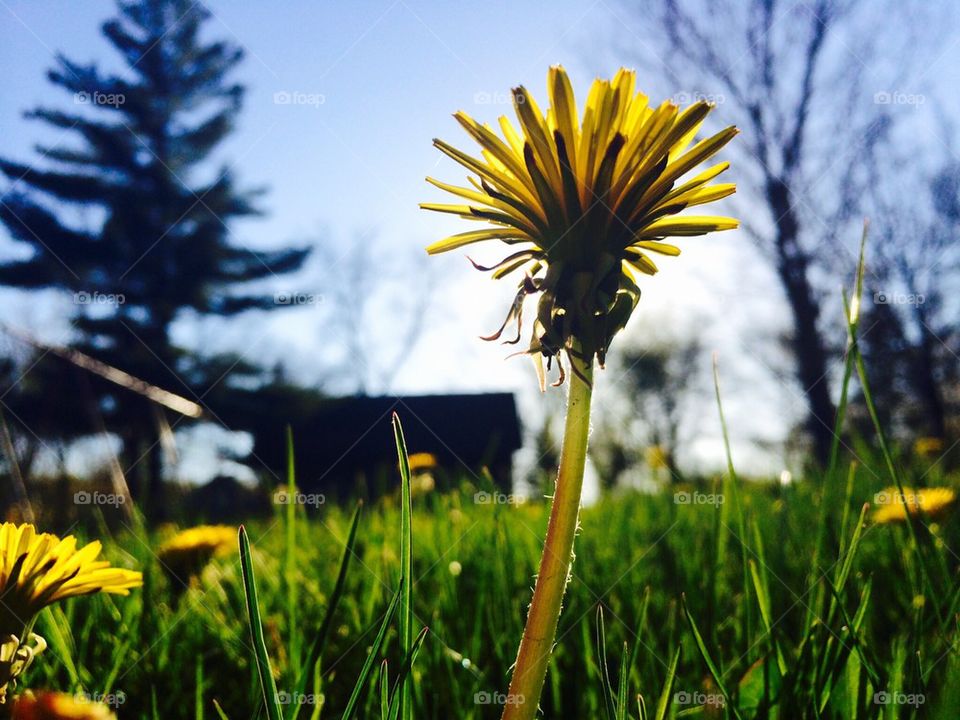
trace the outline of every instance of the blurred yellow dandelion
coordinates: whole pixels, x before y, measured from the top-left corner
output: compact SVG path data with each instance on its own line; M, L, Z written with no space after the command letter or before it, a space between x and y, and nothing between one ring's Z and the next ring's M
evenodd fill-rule
M621 68L611 80L595 79L588 95L582 119L578 116L574 94L566 72L560 66L549 68L548 82L549 107L545 115L524 86L512 90L520 131L504 116L498 120L503 137L461 111L453 115L480 146L482 159L475 158L438 139L433 145L470 171L470 187L455 186L427 177L428 182L468 201L464 204L423 203L420 207L491 224L487 227L457 234L428 246L431 255L489 240L500 240L516 250L491 268L474 265L498 278L523 270L516 298L501 329L486 339L498 339L509 323L516 319L519 343L523 301L528 295L541 294L528 352L536 358L566 356L602 364L612 338L626 323L640 298L634 272L652 275L659 269L649 255L679 256L680 247L663 242L665 238L694 236L738 227L736 218L678 214L683 210L724 198L735 191L734 183L708 184L730 165L723 161L680 184L682 178L721 149L738 131L731 126L690 146L712 105L699 101L683 110L669 100L652 107L646 95L635 91L635 72Z
M81 697L57 692L43 692L36 694L28 693L18 697L12 702L11 717L15 720L116 720L115 714L104 704L87 700Z
M436 457L433 453L420 452L418 453L413 453L408 456L408 461L411 472L429 471L434 469L439 465Z
M237 547L237 529L231 526L221 525L203 525L181 531L161 545L158 551L158 557L165 570L180 580L185 581L197 574L208 564L213 557L231 552Z
M918 456L927 457L943 452L944 446L944 442L942 438L936 437L919 437L914 444L914 451Z
M955 491L949 488L925 488L917 490L905 487L902 495L896 488L891 487L876 495L876 501L879 506L873 513L873 522L880 524L885 524L906 521L908 513L915 516L920 508L927 517L935 518L941 516L955 503L956 495Z

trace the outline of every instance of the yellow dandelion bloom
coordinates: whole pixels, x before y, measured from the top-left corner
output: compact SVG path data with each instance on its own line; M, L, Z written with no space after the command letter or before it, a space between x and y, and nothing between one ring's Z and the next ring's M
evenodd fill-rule
M874 499L879 506L873 513L873 522L880 524L885 524L906 521L908 513L916 516L919 507L927 517L936 518L942 516L954 503L956 499L956 492L949 488L927 488L916 490L905 488L902 496L894 486L877 494Z
M918 456L927 457L943 452L944 448L944 442L942 438L936 437L919 437L914 444L914 451Z
M429 471L434 469L439 465L436 456L431 453L421 452L408 455L408 462L410 471L414 473L424 471Z
M158 556L163 567L174 576L184 581L199 573L214 556L229 553L237 547L237 528L224 525L204 525L181 531L164 543L158 550Z
M498 339L510 321L517 320L518 336L509 343L519 342L523 301L528 295L541 294L528 353L551 360L562 352L589 362L596 356L601 365L612 338L625 326L641 295L634 273L653 275L658 269L651 255L677 256L681 248L663 240L737 228L736 218L677 214L681 211L726 197L736 191L732 183L709 184L730 165L722 161L687 180L689 172L719 151L738 132L734 126L694 143L698 130L713 106L699 101L682 110L669 100L653 107L644 93L635 91L635 72L621 68L611 80L596 79L589 91L582 118L578 114L571 83L562 67L550 67L548 79L549 106L545 114L524 86L512 90L519 132L506 116L498 119L502 137L489 125L479 123L462 111L453 116L481 147L481 159L469 155L438 139L433 145L470 171L470 188L452 185L427 177L428 182L467 201L460 204L423 203L420 207L487 223L486 227L454 235L428 246L430 255L496 239L514 248L512 253L492 267L476 266L498 278L522 270L517 295L502 327L488 339Z
M12 720L116 720L116 716L107 706L97 702L92 702L80 697L57 692L42 692L35 695L30 693L18 697L12 702L11 714Z
M102 547L100 542L94 541L78 549L76 536L61 538L49 533L37 533L32 524L3 523L0 530L0 636L14 635L20 637L41 609L63 599L100 592L127 595L130 589L142 586L142 573L113 567L107 561L97 559Z

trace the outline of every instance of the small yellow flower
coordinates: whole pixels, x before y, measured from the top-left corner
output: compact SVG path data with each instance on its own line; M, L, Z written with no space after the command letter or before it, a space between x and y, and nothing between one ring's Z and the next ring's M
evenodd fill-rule
M204 525L181 531L164 543L158 550L158 557L165 570L178 579L185 581L200 572L214 556L227 554L237 547L237 531L234 527L223 525Z
M943 451L944 447L944 442L942 438L934 437L920 437L915 441L914 448L914 452L921 457L928 457Z
M571 84L562 66L548 70L549 109L544 114L525 87L512 90L520 133L506 116L498 119L503 139L490 126L479 123L461 111L453 115L480 146L482 159L475 158L438 139L433 145L470 171L470 187L454 186L427 177L428 182L466 200L466 204L421 203L422 208L491 224L484 228L454 235L427 247L431 255L489 240L499 240L516 250L490 268L495 279L523 270L517 294L502 328L487 339L497 339L512 320L517 320L519 341L523 301L528 295L541 294L528 353L550 360L562 353L589 363L596 356L602 366L611 340L626 324L640 297L634 273L653 275L659 270L649 255L679 256L679 247L663 242L664 238L694 236L738 227L738 221L728 217L677 215L683 210L724 198L735 191L734 184L708 184L730 165L722 162L681 183L681 178L720 150L738 131L731 126L690 146L712 105L699 101L683 110L668 100L654 108L643 93L635 91L635 72L621 68L611 80L595 80L589 92L582 119L578 115Z
M100 542L94 541L78 549L76 537L70 535L62 539L50 533L37 533L32 524L3 523L0 530L0 636L14 635L20 637L41 609L63 599L100 592L127 595L130 589L142 586L142 573L113 567L107 561L97 559L102 547Z
M431 453L422 452L410 454L408 457L409 468L412 473L434 470L438 465L436 456Z
M659 445L654 445L648 447L645 451L645 457L646 463L652 470L660 470L668 468L668 458L665 449Z
M107 706L97 702L91 702L83 698L57 692L41 692L36 695L29 693L17 697L12 703L11 716L13 720L116 720L116 716Z
M873 521L878 524L886 524L905 521L908 514L916 516L919 508L928 517L934 518L942 516L954 503L956 498L956 493L951 488L927 488L916 490L905 488L902 496L894 486L876 494L876 501L880 506L873 514Z

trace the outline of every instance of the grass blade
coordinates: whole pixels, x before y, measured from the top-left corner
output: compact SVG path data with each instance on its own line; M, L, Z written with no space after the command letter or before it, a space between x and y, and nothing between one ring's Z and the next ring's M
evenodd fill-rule
M402 577L401 582L390 603L381 623L378 633L365 661L341 719L348 720L352 717L355 710L364 686L369 676L376 658L379 654L391 622L396 612L400 601L403 586Z
M402 688L412 669L413 664L428 633L428 628L424 626L415 640L410 651L405 658L402 665L390 703L390 710L389 714L390 720L396 720L401 706L395 702L398 689Z
M295 578L296 556L296 531L297 491L292 428L287 424L286 431L287 474L287 494L288 502L285 508L285 546L283 575L286 592L287 610L287 626L289 634L289 656L291 660L291 669L293 677L298 677L300 673L299 663L300 659L300 633L297 626L297 583Z
M734 698L730 694L727 689L721 673L715 664L708 650L701 634L687 606L685 595L683 595L682 600L683 610L691 630L700 653L721 693L722 693L728 708L738 720L743 720L734 702Z
M269 720L282 720L282 713L279 702L276 684L266 646L263 633L249 542L245 528L241 525L239 529L239 543L242 574L250 629L261 688Z
M332 624L334 615L343 595L347 573L354 551L361 512L363 504L361 500L355 509L340 565L338 576L319 630L312 646L306 665L302 668L296 688L298 698L305 693L309 678L313 676L323 654ZM300 710L299 705L293 717L298 717Z
M412 623L412 508L409 460L401 423L398 415L394 412L392 419L396 443L401 479L402 508L401 517L401 593L399 625L400 629L400 647L402 653L409 654L413 647ZM401 717L405 720L412 718L412 698L409 680L405 677L400 690Z
M676 677L676 673L682 649L678 646L668 669L668 673L657 706L655 716L655 720L666 720L672 697Z

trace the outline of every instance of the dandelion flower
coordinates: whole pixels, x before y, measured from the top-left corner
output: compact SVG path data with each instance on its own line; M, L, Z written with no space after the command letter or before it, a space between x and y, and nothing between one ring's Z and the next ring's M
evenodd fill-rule
M107 560L97 560L102 547L100 542L94 541L78 549L76 537L70 535L62 539L50 533L37 533L33 525L4 523L0 530L0 634L20 636L41 609L63 599L100 592L127 595L130 589L142 586L142 573L113 567Z
M12 704L11 714L12 720L116 720L115 714L104 704L90 701L80 697L57 692L43 692L36 694L28 693L16 698Z
M424 452L419 453L413 453L408 456L408 460L409 468L412 473L421 472L428 472L437 468L438 464L435 454Z
M559 65L548 70L548 111L542 112L531 94L522 86L512 90L520 131L505 116L498 119L502 136L461 111L453 116L481 147L481 160L437 139L434 146L472 172L467 188L427 178L428 182L467 201L461 204L422 203L422 208L487 223L486 227L454 235L428 246L430 255L496 239L510 246L513 252L492 267L474 266L499 278L522 271L517 294L502 327L487 339L498 339L511 321L517 321L518 335L509 343L519 343L524 298L539 293L540 297L528 353L549 361L563 352L586 363L596 357L601 366L613 337L625 326L640 297L635 273L653 275L659 270L651 255L677 256L681 248L664 240L736 228L739 221L728 217L678 214L683 210L724 198L736 190L732 183L709 184L730 165L722 161L687 180L689 172L719 151L738 131L732 126L692 144L712 104L699 101L682 110L669 100L654 108L642 92L635 92L635 72L621 68L611 80L596 79L591 87L581 120L567 73Z
M944 442L942 438L925 436L917 439L914 445L914 451L918 456L925 457L929 457L942 452L944 448Z
M101 543L94 541L78 549L76 536L61 538L49 533L37 533L32 524L3 523L0 527L0 702L4 698L8 683L14 680L46 646L43 639L29 631L38 613L45 607L63 599L102 592L124 595L131 589L142 586L142 573L113 567L106 561L97 559L101 550Z
M214 556L226 554L236 548L237 538L237 531L234 527L222 525L202 525L179 532L163 544L158 551L158 557L165 570L177 579L186 580L200 572Z
M878 524L887 524L906 521L908 513L916 517L919 508L926 516L934 518L942 516L954 503L956 499L956 493L951 488L927 488L916 490L905 488L902 496L896 488L891 487L877 494L876 498L880 506L873 514L873 521Z

